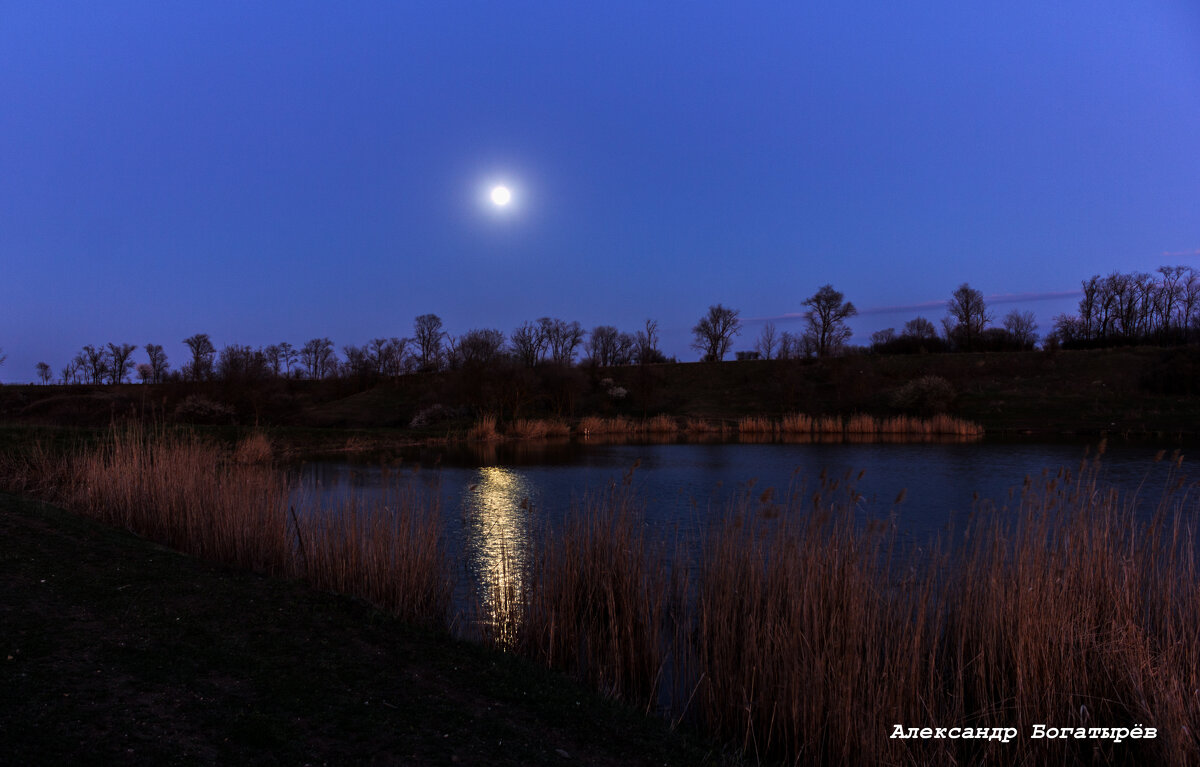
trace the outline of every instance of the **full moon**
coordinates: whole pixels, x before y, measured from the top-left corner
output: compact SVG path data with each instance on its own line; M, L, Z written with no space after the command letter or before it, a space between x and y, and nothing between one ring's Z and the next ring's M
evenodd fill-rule
M507 205L511 202L512 196L511 191L505 186L499 185L492 188L490 195L491 200L496 206L503 207Z

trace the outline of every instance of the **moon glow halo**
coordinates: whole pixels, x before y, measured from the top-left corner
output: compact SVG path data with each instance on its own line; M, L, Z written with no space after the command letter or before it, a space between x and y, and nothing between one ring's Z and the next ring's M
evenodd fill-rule
M503 185L498 185L491 188L490 197L492 203L498 207L504 207L511 203L512 198L512 194L509 188Z

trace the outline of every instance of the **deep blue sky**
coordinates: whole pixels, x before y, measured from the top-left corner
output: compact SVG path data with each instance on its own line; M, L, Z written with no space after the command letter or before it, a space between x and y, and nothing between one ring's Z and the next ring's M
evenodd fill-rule
M1200 263L1200 7L1188 1L832 3L461 3L29 2L0 2L0 346L8 355L0 381L30 381L40 359L59 369L86 342L163 343L174 367L184 363L183 337L206 331L216 342L258 345L329 335L338 346L411 332L413 316L434 311L455 334L478 326L509 330L543 314L634 331L647 316L659 320L667 353L694 360L689 329L711 303L737 307L746 320L800 313L802 300L828 281L859 306L855 341L921 313L937 322L942 308L870 311L942 301L964 280L991 296L1071 292L1090 274ZM481 201L490 179L506 179L516 188L516 208L499 217ZM1034 309L1045 333L1054 314L1074 308L1070 298L994 304L998 318L1013 306ZM734 349L751 348L761 324L749 322Z

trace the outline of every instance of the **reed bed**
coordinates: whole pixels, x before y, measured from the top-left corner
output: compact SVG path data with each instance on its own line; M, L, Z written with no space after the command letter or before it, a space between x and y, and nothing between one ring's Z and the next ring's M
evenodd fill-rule
M533 419L516 419L509 424L506 431L507 436L518 439L542 439L556 437L568 437L570 432L569 426L564 422L557 420Z
M931 418L925 419L908 416L895 416L881 420L878 429L880 434L929 435L938 435L972 437L983 436L984 430L980 425L943 414L939 414Z
M234 453L235 462L243 464L268 464L273 460L274 450L271 440L264 434L260 432L254 432L237 443Z
M558 545L540 547L524 574L519 594L509 594L509 614L520 616L509 623L508 648L572 674L603 691L649 708L656 703L669 645L670 615L679 602L682 582L672 578L660 545L648 541L645 524L627 485L612 487L604 498L586 501L581 511L568 517L561 530L543 530L543 539L559 541Z
M348 501L332 508L311 504L298 515L292 506L293 492L283 473L261 463L247 463L245 440L231 452L191 434L168 434L131 429L114 432L104 445L63 455L36 449L18 464L5 466L5 486L37 493L76 511L192 555L263 574L306 578L315 585L360 597L417 623L448 626L452 578L440 534L442 521L436 502L412 490L393 488L377 502ZM33 484L28 477L54 477L54 484ZM255 447L256 461L263 454Z
M453 577L442 532L441 510L437 501L415 491L410 485L386 486L383 499L370 503L354 497L332 506L317 507L295 520L300 573L315 587L357 596L411 622L438 628L449 627L452 617Z
M60 497L69 507L187 553L268 574L289 574L292 545L287 530L288 488L281 475L264 466L227 461L225 453L219 447L190 436L168 438L131 429L114 435L107 445L71 458L71 479Z
M808 434L813 432L813 421L811 417L802 413L794 413L783 416L779 424L779 430L781 433L796 434Z
M589 416L581 419L577 431L580 435L621 435L636 436L648 433L673 433L677 430L669 417L665 416L659 416L648 421L638 421L622 416L607 418Z
M1101 488L1093 465L1030 481L1017 509L998 513L983 509L952 541L916 549L901 547L887 521L863 524L852 478L824 478L814 494L745 494L703 538L698 557L676 556L670 569L661 566L669 543L648 543L631 517L628 499L616 495L578 511L530 568L509 647L643 705L658 699L665 714L739 745L755 758L817 764L1196 763L1200 758L1200 695L1200 572L1190 519L1195 500L1168 497L1152 520L1136 519L1129 501ZM1033 724L1055 727L1155 727L1154 740L1032 739ZM895 727L1014 727L1019 734L1009 743L971 739L891 738Z
M773 435L776 430L776 424L765 417L752 416L740 418L737 425L739 434L746 435Z
M1198 508L1179 476L1151 516L1138 516L1131 500L1101 486L1096 462L1028 480L1016 507L997 512L983 505L965 528L917 549L900 544L890 521L864 522L852 478L823 478L814 493L745 493L696 541L649 537L629 480L571 513L514 572L498 612L504 623L490 635L496 644L575 674L607 692L696 725L761 759L820 764L1197 764L1200 753L1200 565L1194 521ZM128 432L115 434L108 445L61 458L34 450L16 478L55 476L57 499L66 505L185 551L262 572L305 577L315 585L360 596L419 623L449 627L452 582L437 507L418 494L390 490L380 502L292 512L283 476L263 465L237 463L228 452L200 439ZM890 737L896 728L1017 728L1013 741ZM1154 739L1031 738L1035 724L1056 728L1155 728Z
M489 441L499 439L500 435L497 429L498 418L493 414L488 414L479 418L467 432L467 439L470 441Z
M909 416L896 416L876 418L867 414L853 414L844 420L838 416L811 416L801 413L784 415L777 425L777 432L782 435L843 435L849 438L893 437L904 436L921 438L932 436L947 436L971 438L982 436L985 430L976 423L941 414L928 418L920 418Z
M591 435L635 435L638 431L636 422L622 416L610 418L605 418L594 416L588 416L581 419L577 431L580 435L586 436Z
M660 414L642 422L641 430L645 433L650 434L668 434L673 435L679 432L679 425L675 418L664 414Z
M706 419L688 418L685 425L684 430L688 435L723 435L725 432L725 427L723 423L718 421L711 421Z
M863 414L853 414L846 420L844 432L848 435L865 435L874 436L878 431L878 423L876 419L869 415Z

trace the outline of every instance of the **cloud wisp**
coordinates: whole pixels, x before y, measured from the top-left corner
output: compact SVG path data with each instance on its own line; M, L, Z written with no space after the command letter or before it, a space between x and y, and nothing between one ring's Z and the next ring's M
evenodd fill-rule
M1009 304L1056 300L1079 297L1083 294L1080 290L1062 291L1031 292L996 294L983 297L988 304ZM917 303L860 308L857 316L885 315L906 312L940 311L946 309L949 300L935 300ZM746 322L756 322L802 320L805 316L805 312L798 312L766 317L747 318Z

